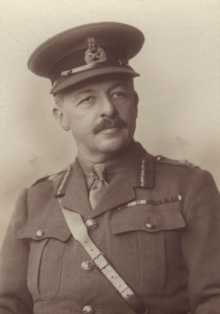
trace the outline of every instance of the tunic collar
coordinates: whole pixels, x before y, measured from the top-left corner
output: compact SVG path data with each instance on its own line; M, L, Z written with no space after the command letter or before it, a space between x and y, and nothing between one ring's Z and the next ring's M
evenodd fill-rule
M71 168L65 171L55 193L56 196L64 196L61 204L65 207L80 213L87 218L91 218L97 216L110 209L114 208L131 201L135 198L134 187L150 189L154 187L154 157L146 152L140 144L134 141L133 147L127 153L123 153L121 159L117 160L117 167L115 168L118 174L113 176L112 181L106 189L96 209L92 212L88 197L88 191L83 172L77 158Z

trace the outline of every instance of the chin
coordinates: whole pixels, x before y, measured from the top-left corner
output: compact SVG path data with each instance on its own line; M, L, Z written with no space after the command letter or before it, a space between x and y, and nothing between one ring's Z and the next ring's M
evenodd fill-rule
M100 145L100 152L102 151L104 153L116 153L123 150L129 144L131 140L127 139L126 140L122 138L115 138L113 139L103 140L101 144Z

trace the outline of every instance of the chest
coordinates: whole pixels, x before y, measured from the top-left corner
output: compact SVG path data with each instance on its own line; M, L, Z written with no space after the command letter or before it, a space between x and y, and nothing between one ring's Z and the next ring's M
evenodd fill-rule
M92 220L96 224L96 228L90 228L88 232L91 239L125 281L140 295L147 296L172 295L179 285L179 272L183 265L181 246L181 235L184 229L185 223L181 214L182 200L178 195L170 195L164 198L143 189L135 189L135 199L103 213ZM76 304L80 303L77 296L80 291L81 297L91 292L91 287L98 296L104 289L113 293L108 281L95 268L86 273L82 268L82 263L91 259L79 243L73 238L65 224L56 220L56 230L63 229L56 234L55 230L49 225L45 226L45 236L41 239L35 239L27 231L26 236L29 240L30 246L30 253L28 273L28 283L30 291L36 300L50 300L56 297L76 295L75 300ZM34 223L33 229L41 228ZM66 235L62 238L61 233Z

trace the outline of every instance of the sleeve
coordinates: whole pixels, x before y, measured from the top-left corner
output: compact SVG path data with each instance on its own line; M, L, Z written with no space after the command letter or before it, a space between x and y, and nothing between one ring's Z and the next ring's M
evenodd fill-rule
M1 251L0 260L0 314L33 314L33 303L31 295L27 287L27 272L29 253L29 245L27 239L16 240L16 235L22 228L26 224L27 216L26 196L27 192L25 189L18 198L15 210L13 214L5 237Z
M186 223L186 228L182 239L183 253L188 267L189 275L188 290L192 314L220 314L220 237L220 195L213 179L210 173L199 169L194 171L189 184L188 183L184 204L184 216Z

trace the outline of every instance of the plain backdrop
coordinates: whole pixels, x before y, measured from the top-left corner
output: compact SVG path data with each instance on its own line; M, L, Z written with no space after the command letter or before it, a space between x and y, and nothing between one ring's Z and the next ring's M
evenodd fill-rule
M0 0L1 7L0 16L0 61L1 65L0 80L0 137L1 141L0 164L1 187L0 236L1 243L17 197L21 189L29 186L40 177L60 171L73 161L76 151L76 147L71 135L60 128L52 116L53 97L49 94L50 86L49 80L38 77L29 72L26 65L28 57L37 46L50 37L69 28L92 22L112 21L130 24L142 30L145 36L145 43L143 49L129 64L142 76L135 79L135 86L140 98L139 114L135 139L141 142L150 153L163 155L178 160L185 159L211 172L220 187L220 84L220 2L216 0L97 0Z

